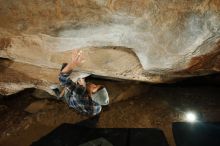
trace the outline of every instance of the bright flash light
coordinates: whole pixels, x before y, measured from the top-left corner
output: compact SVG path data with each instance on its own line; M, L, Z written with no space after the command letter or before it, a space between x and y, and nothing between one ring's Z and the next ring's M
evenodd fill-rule
M197 118L196 114L192 112L187 112L185 116L186 120L186 121L191 122L196 122Z

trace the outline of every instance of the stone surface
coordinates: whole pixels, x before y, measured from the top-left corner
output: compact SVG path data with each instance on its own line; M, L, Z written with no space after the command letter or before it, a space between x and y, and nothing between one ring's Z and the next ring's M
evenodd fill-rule
M23 90L27 88L38 88L32 92L32 96L36 98L51 98L51 95L54 95L50 87L53 84L59 84L58 79L59 70L53 69L49 69L41 67L34 66L27 64L15 62L8 60L1 60L0 63L0 68L4 69L0 74L0 95L10 95ZM118 102L124 100L125 100L131 97L136 97L143 92L147 91L146 85L140 84L138 84L134 82L125 82L115 81L113 85L113 83L109 81L105 81L104 87L105 86L108 90L113 89L109 91L110 101L112 103ZM89 74L84 74L77 72L73 72L71 76L70 76L73 81L76 81L77 77L82 76L86 76ZM93 80L89 80L89 82L92 82L96 84L101 84L102 86L102 81ZM124 93L124 91L126 91L129 90L128 92ZM137 86L139 87L137 90Z
M30 68L37 66L45 72L49 72L54 69L58 72L61 62L69 62L72 48L84 50L83 51L87 61L76 70L105 77L134 80L156 83L167 82L181 78L204 75L214 73L220 71L220 0L192 0L188 1L170 0L157 1L151 0L141 0L137 1L131 0L44 0L37 1L29 0L11 1L5 0L0 0L0 57L10 59L16 62L31 64ZM52 83L55 81L47 79L46 82ZM13 69L13 65L9 68ZM19 67L18 71L22 70Z
M34 88L41 89L36 92L34 90L33 95L37 98L43 98L47 97L48 99L50 93L52 95L54 95L50 87L53 84L59 84L58 78L59 70L55 69L50 69L42 67L30 65L31 64L27 64L15 62L8 60L1 59L0 62L0 67L2 70L0 73L0 95L10 95L28 88ZM74 82L80 76L84 75L85 76L86 75L78 72L74 72L71 76L71 78ZM49 94L47 94L42 91L45 91L49 93Z
M36 101L28 105L24 110L29 113L36 113L41 111L44 110L44 111L49 109L53 108L51 104L50 106L49 103L47 100L38 100L40 101Z

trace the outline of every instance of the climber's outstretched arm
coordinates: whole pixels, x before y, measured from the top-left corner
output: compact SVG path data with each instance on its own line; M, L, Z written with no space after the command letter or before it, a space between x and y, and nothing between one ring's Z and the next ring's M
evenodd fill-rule
M82 51L77 50L73 50L72 55L72 61L65 66L67 67L64 67L61 71L61 73L71 73L72 70L81 63L82 63L83 60L82 55Z

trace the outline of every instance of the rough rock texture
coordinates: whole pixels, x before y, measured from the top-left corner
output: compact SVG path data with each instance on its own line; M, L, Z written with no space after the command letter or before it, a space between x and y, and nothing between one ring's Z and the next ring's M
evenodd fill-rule
M52 108L51 104L50 106L48 100L40 100L35 102L34 102L27 106L24 110L29 113L36 113L41 111L42 110L47 110Z
M0 57L8 58L16 62L26 63L31 64L30 68L37 66L46 71L57 70L62 62L66 62L70 60L70 51L74 48L78 48L83 50L86 57L86 61L82 66L78 68L79 71L106 77L144 81L153 83L166 82L180 78L209 74L220 71L220 0L192 0L188 1L170 0L157 1L153 0L63 0L21 0L17 1L5 0L0 0ZM27 88L24 84L18 88ZM47 80L47 82L53 82L53 80Z

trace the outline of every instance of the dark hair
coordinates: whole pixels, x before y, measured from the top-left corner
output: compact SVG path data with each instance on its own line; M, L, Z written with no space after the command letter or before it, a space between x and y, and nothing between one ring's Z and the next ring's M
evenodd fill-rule
M67 63L63 63L61 68L60 71L61 71L69 64Z

